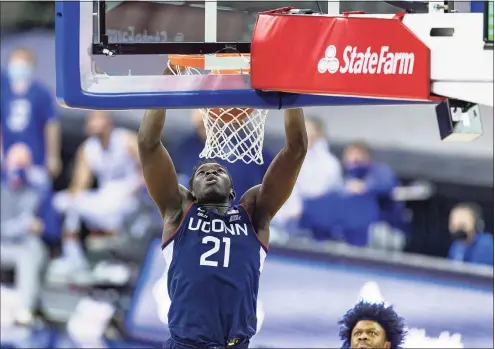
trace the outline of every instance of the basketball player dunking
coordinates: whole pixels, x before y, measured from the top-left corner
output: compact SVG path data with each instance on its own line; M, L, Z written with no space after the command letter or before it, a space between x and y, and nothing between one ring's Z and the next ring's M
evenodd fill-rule
M202 163L193 170L188 189L179 185L172 160L160 140L165 120L165 110L147 110L139 131L139 148L142 167L148 190L162 215L164 223L162 248L168 270L167 276L168 290L171 302L168 319L171 338L165 343L164 348L247 348L251 337L255 334L257 320L256 311L259 280L269 241L269 223L290 195L306 154L307 140L302 109L291 109L284 111L286 144L271 164L261 184L250 189L240 198L240 205L235 206L231 204L236 195L227 169L212 160Z

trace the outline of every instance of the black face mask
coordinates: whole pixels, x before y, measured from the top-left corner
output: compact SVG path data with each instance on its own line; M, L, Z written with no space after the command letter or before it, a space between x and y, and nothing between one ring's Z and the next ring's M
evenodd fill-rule
M470 235L468 231L460 229L453 232L452 235L454 239L464 241L468 240L468 239Z

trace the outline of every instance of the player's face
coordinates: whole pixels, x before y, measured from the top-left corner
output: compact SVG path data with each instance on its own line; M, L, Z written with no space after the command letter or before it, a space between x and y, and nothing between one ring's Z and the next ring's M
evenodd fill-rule
M232 187L229 175L223 167L215 163L207 163L202 165L196 170L193 183L192 190L193 194L198 201L198 202L209 203L223 203L229 200L231 193Z
M387 340L385 332L381 325L376 322L368 320L359 321L353 329L351 335L351 348L382 348L389 349L391 344Z

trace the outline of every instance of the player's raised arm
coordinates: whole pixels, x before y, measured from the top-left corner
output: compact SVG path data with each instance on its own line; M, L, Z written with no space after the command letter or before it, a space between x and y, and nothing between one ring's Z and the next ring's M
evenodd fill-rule
M165 120L165 110L161 109L147 110L141 123L138 135L138 143L140 160L144 177L148 191L158 208L163 218L168 212L180 209L182 203L176 171L171 158L161 141L161 135Z
M285 134L286 142L284 147L273 160L266 173L260 187L255 196L255 202L252 206L252 217L257 229L262 229L267 228L271 220L289 197L292 191L307 151L307 137L304 117L302 109L288 109L284 111Z

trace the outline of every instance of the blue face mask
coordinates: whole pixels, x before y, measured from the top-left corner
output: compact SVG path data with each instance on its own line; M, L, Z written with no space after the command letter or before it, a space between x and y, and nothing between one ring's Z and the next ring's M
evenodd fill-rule
M27 82L31 79L33 72L33 68L31 64L25 61L12 61L8 66L8 75L11 81L16 82Z
M358 178L360 179L364 178L367 174L370 168L370 164L364 163L353 163L355 164L350 164L345 167L345 169L346 175L354 178Z

